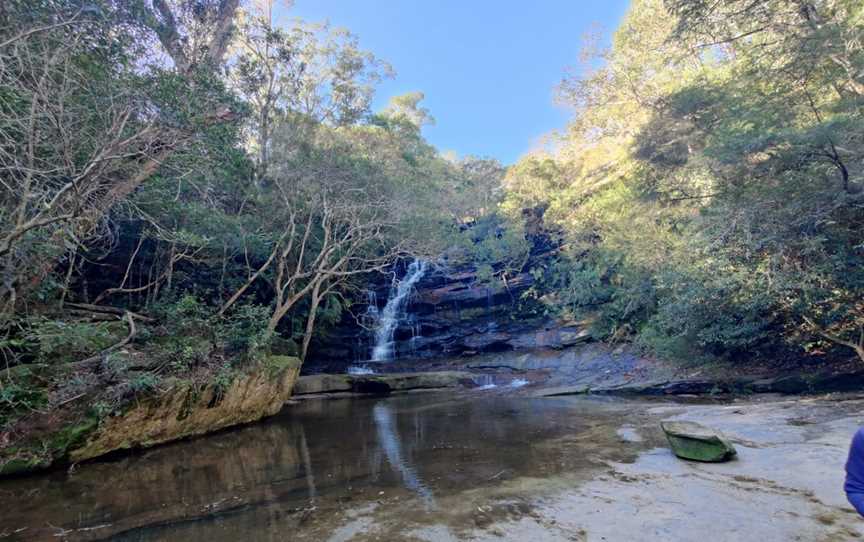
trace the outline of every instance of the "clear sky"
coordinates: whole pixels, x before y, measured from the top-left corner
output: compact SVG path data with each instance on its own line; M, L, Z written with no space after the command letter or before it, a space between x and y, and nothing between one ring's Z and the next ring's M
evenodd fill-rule
M296 0L287 15L311 21L329 20L333 26L346 27L359 37L361 46L392 65L397 73L395 79L383 82L378 91L375 107L381 108L390 96L418 90L426 94L425 104L438 122L424 130L425 136L440 150L494 157L509 165L531 148L540 136L565 124L569 112L553 104L554 88L569 66L577 65L581 37L598 24L607 37L616 28L629 4L627 0L385 0Z

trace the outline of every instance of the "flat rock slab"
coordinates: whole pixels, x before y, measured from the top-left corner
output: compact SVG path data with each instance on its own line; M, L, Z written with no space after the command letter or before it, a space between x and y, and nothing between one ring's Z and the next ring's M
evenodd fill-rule
M383 394L422 390L470 387L473 383L473 374L468 372L450 371L438 372L378 374L368 375L327 374L303 376L299 378L294 390L295 397L331 394Z
M720 433L708 427L694 422L680 421L668 421L660 423L674 454L680 458L690 460L706 462L720 462L732 460L737 454L733 445Z

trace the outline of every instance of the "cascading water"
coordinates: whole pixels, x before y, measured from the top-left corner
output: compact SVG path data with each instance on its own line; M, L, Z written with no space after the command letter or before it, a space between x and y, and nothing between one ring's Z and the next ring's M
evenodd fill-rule
M394 334L399 323L405 316L405 309L410 294L414 286L422 277L426 273L427 263L421 260L416 260L410 264L405 275L402 280L392 286L388 300L385 306L380 312L375 333L375 343L370 360L378 362L392 360L394 353Z

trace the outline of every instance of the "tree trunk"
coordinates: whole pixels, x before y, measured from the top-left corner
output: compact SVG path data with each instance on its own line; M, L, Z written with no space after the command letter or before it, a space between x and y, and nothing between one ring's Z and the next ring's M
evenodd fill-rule
M317 314L317 310L320 303L320 292L321 282L318 282L313 289L311 302L307 319L306 326L301 348L300 357L301 362L305 361L309 345L311 341Z

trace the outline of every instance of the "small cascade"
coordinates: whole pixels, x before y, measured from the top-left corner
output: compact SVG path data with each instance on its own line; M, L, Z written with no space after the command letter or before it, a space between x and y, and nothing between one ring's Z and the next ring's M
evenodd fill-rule
M365 318L376 323L379 317L379 312L377 296L376 292L373 290L369 290L366 292L367 298L367 307L366 311L364 315Z
M394 334L401 320L405 318L405 309L410 294L414 286L422 277L426 273L427 263L419 259L410 264L404 277L398 282L394 280L387 303L377 316L377 328L375 332L375 343L370 360L378 362L391 360L394 355ZM377 313L377 305L374 306Z
M347 370L347 374L352 375L372 375L376 372L371 368L361 365L355 365L353 366L349 366Z
M491 374L476 374L472 379L476 390L480 391L491 390L499 388L503 389L505 388L516 389L521 388L530 384L528 380L520 378L516 378L508 381L505 379L500 378L496 379L495 375Z
M411 337L409 341L409 345L410 351L412 355L416 355L417 349L417 341L422 338L421 329L421 324L414 319L412 319L410 323Z
M489 374L483 374L472 377L472 379L476 386L478 390L486 390L495 389L497 386L494 381L493 375Z

